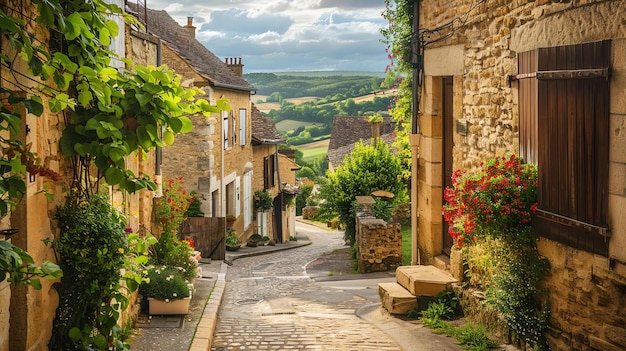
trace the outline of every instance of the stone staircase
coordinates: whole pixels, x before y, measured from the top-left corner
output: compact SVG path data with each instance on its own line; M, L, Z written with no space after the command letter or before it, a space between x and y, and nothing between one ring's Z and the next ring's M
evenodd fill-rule
M415 266L401 266L396 269L396 283L378 283L378 293L382 305L389 313L396 314L404 314L413 309L418 309L418 299L421 297L433 297L451 286L451 284L458 281L447 272L431 265L419 265Z

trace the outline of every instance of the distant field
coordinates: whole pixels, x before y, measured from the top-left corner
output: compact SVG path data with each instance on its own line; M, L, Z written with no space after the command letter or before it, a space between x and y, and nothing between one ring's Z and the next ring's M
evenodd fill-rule
M298 149L303 152L303 160L309 162L315 159L321 155L325 155L328 151L328 147L330 139L319 141L297 146Z
M252 100L260 111L266 113L272 110L272 109L277 110L281 109L281 104L274 102L269 103L265 102L268 96L266 95L256 95L252 97ZM300 98L292 98L284 99L288 102L298 105L304 102L314 100L319 98L315 97L302 97ZM259 100L264 102L260 103L258 102Z
M317 125L321 126L321 124L317 123L313 123L301 121L291 120L284 120L277 123L276 124L276 128L281 131L289 132L294 130L302 126L305 127L313 125Z
M273 109L278 111L281 107L280 103L269 103L265 102L268 96L266 95L256 95L251 98L257 107L261 112L267 113ZM352 99L357 103L368 101L372 101L376 97L382 97L391 96L395 94L397 90L387 90L380 93L374 94L370 94L353 98ZM304 102L311 101L318 99L318 97L302 97L300 98L290 98L285 100L296 105L300 104ZM264 102L259 103L259 100Z

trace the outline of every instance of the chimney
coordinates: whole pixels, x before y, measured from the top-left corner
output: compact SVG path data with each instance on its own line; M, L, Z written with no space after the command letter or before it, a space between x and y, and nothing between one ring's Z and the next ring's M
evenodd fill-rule
M241 61L241 57L237 58L226 58L225 60L225 64L236 74L240 76L244 75L243 74L243 66L244 66Z
M192 23L193 23L193 17L188 17L187 25L183 27L186 28L192 38L195 38L196 28Z

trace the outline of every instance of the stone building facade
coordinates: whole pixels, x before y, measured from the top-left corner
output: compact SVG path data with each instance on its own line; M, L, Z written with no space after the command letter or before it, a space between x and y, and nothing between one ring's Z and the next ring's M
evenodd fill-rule
M541 218L549 225L539 228L539 250L551 263L550 275L545 283L550 292L551 312L548 340L553 350L626 350L626 221L623 210L626 206L626 32L626 3L620 0L540 1L518 0L492 0L480 1L458 0L421 0L420 27L424 31L424 74L420 89L419 126L418 214L420 263L433 263L446 267L451 244L442 221L442 191L448 185L452 169L470 170L478 167L481 161L511 153L520 154L530 162L539 162L540 186L548 179L544 174L560 167L540 161L544 151L529 136L545 133L543 118L547 112L541 109L551 102L540 99L554 95L536 94L538 102L528 99L529 84L544 90L542 79L561 80L554 94L564 94L568 86L565 79L604 79L608 89L596 112L606 110L602 121L606 127L598 132L594 145L608 142L597 156L601 164L591 169L606 167L591 184L604 183L605 187L593 192L605 217L605 223L587 223L544 213ZM576 52L582 57L605 57L608 67L597 68L592 66L550 69L540 68L559 64L560 56L540 56L558 52ZM538 124L533 124L526 118L534 112L540 116ZM561 105L565 108L577 103L575 99ZM550 199L544 196L539 203L539 209ZM557 235L551 230L556 226L562 226ZM560 156L564 159L574 151L566 151Z
M237 219L231 225L243 242L253 233L252 184L253 173L251 135L251 107L250 94L255 90L241 75L243 66L240 60L228 59L224 62L216 57L195 38L195 28L190 17L186 26L181 26L164 11L148 9L149 32L160 38L162 44L161 57L164 64L181 76L184 85L197 87L203 90L206 95L201 97L213 104L219 99L226 98L230 103L230 110L205 116L191 116L195 128L190 133L178 136L173 145L163 148L161 167L163 180L182 177L187 189L196 191L202 202L201 208L207 217L220 217L233 216Z
M33 258L37 266L48 260L55 262L55 254L51 248L43 244L42 240L55 238L55 229L53 219L56 207L63 203L65 192L70 183L71 177L68 170L68 162L61 153L59 143L64 127L63 116L46 110L39 117L23 112L22 142L31 144L31 151L36 153L44 165L63 176L61 180L53 182L41 176L26 177L27 192L15 211L1 220L2 229L11 228L19 229L19 233L10 238L13 244L27 251ZM29 286L10 286L6 282L0 283L0 350L47 350L59 297L53 286L54 281L42 280L42 290L36 290ZM157 65L157 42L155 38L120 24L119 45L116 50L122 57L127 57L140 65ZM136 229L149 228L152 209L152 194L145 190L133 195L111 191L111 202L126 216L129 225ZM17 0L4 2L7 14L23 19L36 39L44 44L50 35L32 20L37 16L36 7L28 2ZM30 80L28 71L21 60L16 60L12 68L21 74L10 74L5 66L0 67L2 79L1 87L16 90L37 90L37 82ZM155 174L155 160L153 155L139 155L126 158L126 166L136 174L144 173L153 178ZM11 56L15 55L7 41L2 42L1 53ZM51 202L41 192L46 190L55 197ZM130 314L130 309L119 322L126 321ZM44 107L48 105L46 97L42 95ZM10 81L23 74L19 81Z

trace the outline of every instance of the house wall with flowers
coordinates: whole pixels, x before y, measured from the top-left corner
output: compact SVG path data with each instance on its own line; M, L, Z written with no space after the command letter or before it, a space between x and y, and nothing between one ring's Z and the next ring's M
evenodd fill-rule
M0 308L3 312L2 319L7 325L0 333L0 349L8 350L21 349L29 349L35 345L44 344L50 336L54 311L58 300L56 292L52 287L52 281L44 281L41 290L36 290L29 286L5 286L0 293L2 297ZM48 201L44 195L40 193L47 186L50 192L61 198L63 181L53 182L41 176L27 177L26 184L26 193L16 210L5 217L2 229L14 228L20 231L11 237L12 243L29 252L37 265L46 260L55 261L54 252L42 243L42 239L54 237L50 226L51 212L56 203ZM36 152L46 166L59 173L63 173L58 143L62 129L62 117L51 113L46 109L40 117L30 114L23 108L19 109L23 117L22 132L18 138L26 144L31 142L30 151ZM20 91L36 90L38 82L27 79L30 75L25 64L18 58L12 68L16 73L11 73L3 64L0 68L2 78L1 87ZM28 19L35 17L34 6L22 6L20 1L9 1L5 3L7 15ZM46 42L49 34L32 21L27 26L35 41ZM7 41L3 41L1 49L3 55L12 57L16 54ZM47 105L45 97L42 104ZM20 74L26 74L22 79ZM29 132L24 132L28 126Z
M520 151L520 120L519 83L508 79L518 73L518 54L532 49L610 40L610 79L608 151L608 205L607 216L610 233L608 240L608 255L599 255L542 237L538 244L539 252L550 260L551 267L544 285L549 289L551 302L548 341L553 350L583 349L588 350L613 350L626 348L626 304L626 222L622 211L626 203L626 154L623 147L626 143L626 77L626 24L622 19L626 17L626 8L620 0L590 0L574 2L552 1L512 1L498 0L473 2L460 0L441 1L423 0L421 4L421 29L442 29L431 32L424 53L424 78L420 90L419 131L420 135L419 176L419 245L421 263L440 263L445 267L445 261L436 259L443 249L441 212L443 187L443 95L444 77L452 77L452 93L453 145L451 154L454 168L466 171L476 170L482 161ZM458 256L452 255L452 265L459 265Z

